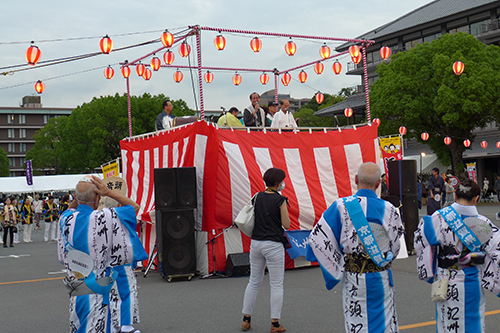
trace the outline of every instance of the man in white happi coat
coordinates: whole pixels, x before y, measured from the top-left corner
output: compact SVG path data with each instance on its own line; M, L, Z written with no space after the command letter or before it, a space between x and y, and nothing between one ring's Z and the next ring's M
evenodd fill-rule
M271 126L271 127L278 128L293 127L297 127L293 114L289 111L290 104L288 100L285 99L280 102L280 110L274 114L273 120Z
M111 326L109 322L109 292L117 274L112 267L124 265L148 258L136 232L136 213L139 206L127 197L107 188L105 183L96 176L84 176L76 187L76 199L67 211L62 213L59 222L58 245L58 254L60 262L66 266L68 275L64 281L70 296L70 332L82 332L98 333L111 332ZM124 207L97 209L101 196L108 196L119 202Z
M343 310L345 317L345 331L349 333L381 333L398 332L398 324L395 305L394 288L390 266L393 259L397 257L400 247L399 238L404 231L398 211L392 204L377 197L376 190L380 184L381 174L379 166L371 162L361 164L355 179L358 189L356 195L336 200L324 213L311 232L307 249L307 260L319 262L326 284L329 291L342 280ZM365 224L359 227L359 220Z
M260 95L254 91L250 96L251 105L245 108L243 115L244 123L246 127L265 127L266 123L265 112L259 105L260 101Z

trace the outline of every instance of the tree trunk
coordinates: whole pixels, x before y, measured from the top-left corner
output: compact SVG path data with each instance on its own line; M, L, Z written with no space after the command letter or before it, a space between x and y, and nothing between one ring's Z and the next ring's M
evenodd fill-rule
M457 176L460 180L464 174L463 165L463 153L464 149L460 144L455 141L457 140L453 140L449 147L451 153L452 161L452 168L453 174Z

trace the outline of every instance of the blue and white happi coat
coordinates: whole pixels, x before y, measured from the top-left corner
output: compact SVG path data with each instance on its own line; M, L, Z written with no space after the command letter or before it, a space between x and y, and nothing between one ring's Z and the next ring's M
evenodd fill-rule
M453 246L459 254L464 248L458 236L452 231L438 210L431 216L426 216L420 220L419 226L415 232L414 247L417 253L417 272L420 279L432 283L436 274L441 279L448 275L449 277L447 300L436 303L437 332L470 333L477 333L484 332L484 320L485 310L484 289L488 290L500 297L500 233L498 228L486 217L479 215L475 206L465 206L454 202L452 206L463 219L474 216L486 222L492 226L493 234L489 241L480 248L485 253L485 260L483 265L468 267L458 270L441 268L437 266L438 246Z
M398 332L398 327L394 295L394 286L390 269L379 272L358 274L344 271L344 258L346 254L361 253L366 253L356 232L342 199L337 199L322 215L309 236L306 259L319 262L327 289L333 289L342 279L343 305L346 324L345 325L346 332L365 333L381 333ZM399 238L404 231L398 210L390 203L377 197L374 191L366 189L360 189L357 194L362 209L368 221L382 225L389 235L389 244L380 250L384 253L391 251L396 259L399 252L400 246Z
M68 251L71 247L82 252L89 254L93 261L94 266L93 271L97 279L110 275L112 267L128 264L148 258L136 232L137 221L134 208L129 205L117 208L105 208L100 211L95 211L89 205L80 204L77 209L67 210L62 214L59 222L58 245L58 251L59 261L65 265L69 276L74 276L68 265ZM77 332L102 333L111 331L109 305L109 295L91 294L90 295L74 296L70 298L70 332Z
M117 279L110 292L110 306L112 326L116 328L126 325L131 325L140 323L137 281L132 264L122 266L118 266L114 268L118 273Z

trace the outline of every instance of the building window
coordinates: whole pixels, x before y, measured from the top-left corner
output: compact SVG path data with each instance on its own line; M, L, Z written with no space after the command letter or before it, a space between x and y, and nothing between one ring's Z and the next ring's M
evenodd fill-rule
M422 39L420 38L418 39L412 40L405 43L405 50L407 51L417 46L417 45L422 43Z
M15 152L15 144L13 143L9 143L8 146L8 152Z
M22 138L26 138L26 129L19 129L19 137Z
M468 34L470 33L469 30L469 26L467 25L463 26L457 28L451 29L448 31L450 34L454 34L458 32L463 32Z
M15 158L11 157L9 159L9 165L10 167L14 167L15 165Z
M51 115L44 115L44 124L47 124L49 122L50 116Z
M14 123L14 115L7 115L7 122L10 124Z
M424 43L425 42L429 42L429 43L436 39L438 39L441 35L441 33L437 33L435 34L429 35L423 38Z
M27 151L27 147L26 143L20 143L20 152L24 153L25 152Z
M492 23L491 22L491 20L486 20L482 21L474 23L471 24L470 27L471 34L475 36L479 34L484 33L488 31L488 24Z
M25 124L26 122L26 115L19 115L19 124Z
M15 129L8 129L8 138L13 138L15 137L14 130Z
M25 161L25 157L18 158L20 159L20 166L24 166Z

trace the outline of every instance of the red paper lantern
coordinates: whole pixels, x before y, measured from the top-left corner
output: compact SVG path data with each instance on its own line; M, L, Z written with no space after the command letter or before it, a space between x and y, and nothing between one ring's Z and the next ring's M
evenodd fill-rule
M112 67L110 66L108 66L104 71L104 75L106 79L111 79L114 75L114 71Z
M482 141L481 143L481 147L484 149L486 149L488 145L487 141Z
M214 39L214 44L215 46L219 51L224 49L225 48L226 42L225 38L220 34Z
M452 140L450 137L446 137L444 138L444 142L446 145L450 145Z
M262 46L262 42L258 37L254 37L251 41L250 44L251 48L253 51L254 52L259 52L261 50Z
M349 47L349 53L351 57L351 58L355 58L359 56L360 54L360 49L358 45L353 45Z
M214 77L213 73L212 73L209 71L207 71L204 76L204 78L207 83L211 83L213 81Z
M125 78L128 78L130 75L131 71L129 67L130 66L123 66L121 69L122 76Z
M345 117L350 118L352 116L353 112L352 108L345 108L344 113Z
M281 81L284 86L288 86L289 82L290 84L291 79L291 75L287 72L285 72L282 77Z
M168 30L164 30L166 31L162 34L161 39L162 44L166 47L169 48L173 45L174 41L174 37L172 33L168 32Z
M139 62L136 67L136 72L138 76L142 76L144 73L145 69L145 65L144 65L140 62Z
M425 132L421 134L421 138L423 141L427 141L429 138L429 134Z
M173 76L174 80L176 83L180 83L181 82L183 78L183 74L178 69L174 74Z
M261 84L266 85L269 81L269 77L266 73L262 73L260 76L260 80Z
M152 75L152 71L150 69L146 68L142 76L146 81L151 79Z
M332 64L332 68L334 72L336 75L340 74L341 70L342 70L342 66L340 62L337 61L339 60L335 61L333 65Z
M407 128L404 126L400 126L399 131L400 135L405 135L407 131Z
M499 140L496 144L496 146L499 150L500 148L500 142Z
M242 80L242 78L240 74L236 73L235 73L232 78L233 84L237 86L241 84Z
M101 39L100 43L100 47L101 51L105 54L109 54L111 51L113 47L113 42L109 36L107 35Z
M331 51L329 47L325 44L320 48L319 52L320 56L324 59L325 59L330 57Z
M471 143L472 142L468 139L467 139L463 141L463 145L466 147L470 147Z
M381 48L379 52L382 59L386 60L390 57L391 53L391 49L389 47L385 46Z
M165 64L169 65L172 64L175 58L175 56L173 52L169 50L168 50L164 53L163 57Z
M155 71L158 71L160 69L161 65L161 60L157 57L153 57L150 64L152 69Z
M299 74L299 80L301 83L305 83L307 79L307 74L303 69Z
M179 47L179 54L183 57L188 57L190 53L191 49L189 45L185 40Z
M377 125L378 126L379 126L381 122L379 118L374 118L372 122L373 123Z
M285 51L289 56L293 56L295 53L297 49L296 44L291 40L290 40L286 43L285 47Z
M324 66L321 62L317 62L314 66L314 70L318 75L322 74L323 70L324 70Z
M464 69L464 64L462 62L458 61L456 61L453 65L453 70L456 75L461 75Z
M361 62L362 56L363 55L359 54L355 57L352 57L352 61L356 64L359 64Z
M38 80L35 84L35 88L36 92L40 94L44 91L45 87L45 84L40 80Z
M35 65L39 60L41 56L41 52L38 47L32 44L26 51L25 54L26 61L27 61L29 65Z
M320 104L324 101L324 95L322 93L318 92L315 97L317 103Z

